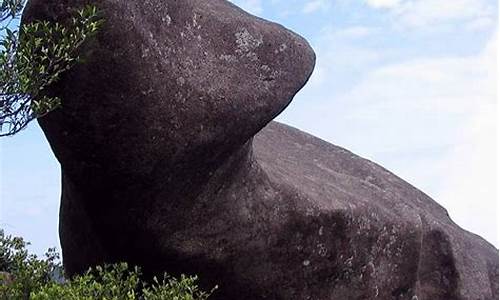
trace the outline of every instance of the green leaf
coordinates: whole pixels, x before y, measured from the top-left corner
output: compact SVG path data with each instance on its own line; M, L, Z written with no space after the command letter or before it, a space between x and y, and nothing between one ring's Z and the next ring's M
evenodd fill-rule
M61 24L44 21L27 24L20 28L21 38L19 38L19 32L10 28L5 28L5 35L0 43L1 83L0 136L13 135L26 127L29 122L36 118L41 117L61 106L62 100L57 98L51 98L42 95L44 90L58 79L62 73L74 66L79 60L78 50L85 41L99 30L103 21L97 17L97 8L93 6L87 6L75 12L68 27ZM0 15L4 16L13 11L17 12L12 17L18 17L25 0L6 0L0 6Z

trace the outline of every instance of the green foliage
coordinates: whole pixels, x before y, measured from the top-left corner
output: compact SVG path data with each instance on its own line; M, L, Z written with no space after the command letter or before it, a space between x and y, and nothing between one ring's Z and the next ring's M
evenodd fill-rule
M96 299L103 300L206 300L211 295L200 290L197 285L197 278L184 276L178 279L166 275L161 282L155 277L152 284L144 283L141 279L140 268L130 269L126 263L93 268L84 274L69 280L54 280L57 272L61 267L58 262L58 256L54 250L50 250L45 259L39 259L35 256L29 254L25 247L27 243L20 238L14 238L7 236L0 229L0 299L11 300L92 300Z
M0 5L0 24L2 24L7 20L16 18L19 14L24 6L24 0L3 0Z
M82 44L97 32L103 21L98 18L98 12L95 6L89 6L77 11L67 24L54 23L46 21L41 21L23 25L19 30L11 30L11 21L19 18L25 0L3 0L0 9L0 17L4 25L0 27L2 38L0 45L0 136L13 135L26 127L29 122L36 118L41 117L61 106L61 98L44 96L44 90L50 85L59 79L62 73L68 70L79 61L78 51Z
M154 284L149 287L145 287L143 290L144 300L163 300L167 299L184 300L202 300L206 299L215 291L216 287L209 293L200 291L196 283L198 279L196 276L192 277L188 277L182 274L180 279L172 278L174 277L165 276L162 282L159 282L156 277L154 280Z
M196 284L196 277L190 277L182 276L179 280L174 278L167 277L160 283L156 278L153 285L142 284L140 278L140 270L136 268L130 272L127 263L120 264L92 269L82 276L75 277L73 280L61 285L56 283L43 286L40 290L31 293L31 300L52 300L56 299L75 300L90 300L95 299L118 300L207 300L210 294L200 291Z
M31 291L39 289L51 281L51 275L59 266L57 262L59 257L54 249L50 249L46 255L45 259L39 259L34 255L30 255L26 249L27 244L22 238L16 237L5 236L3 231L0 229L0 271L5 272L1 276L6 277L8 273L12 278L9 280L6 278L0 278L0 282L3 281L12 281L7 285L0 285L0 299L27 299Z

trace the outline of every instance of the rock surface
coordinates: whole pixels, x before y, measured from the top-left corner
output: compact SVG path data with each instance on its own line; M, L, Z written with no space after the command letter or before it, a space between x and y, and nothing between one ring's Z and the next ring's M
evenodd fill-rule
M212 299L314 299L323 300L340 299L498 299L498 250L480 238L461 229L451 221L445 210L424 194L382 168L349 152L282 124L269 122L285 108L310 76L314 66L314 53L305 40L280 26L252 16L224 0L93 0L30 0L22 22L43 19L64 21L72 9L94 2L101 10L106 21L104 28L81 52L87 61L67 73L49 92L63 98L63 108L39 120L61 166L63 185L60 219L60 234L66 271L71 275L97 264L125 261L142 266L148 276L164 272L198 274L204 287L221 286Z

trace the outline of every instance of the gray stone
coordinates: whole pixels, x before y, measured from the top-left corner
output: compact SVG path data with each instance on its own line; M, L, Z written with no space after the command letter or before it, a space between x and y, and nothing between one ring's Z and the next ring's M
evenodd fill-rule
M347 151L282 124L269 122L285 108L310 76L314 66L314 53L305 40L281 26L252 16L224 0L133 0L129 1L107 0L30 0L22 22L40 19L64 21L72 9L90 2L97 4L106 20L104 28L81 52L86 61L65 74L48 92L63 98L63 107L39 121L62 168L62 195L60 219L60 234L66 271L71 275L83 272L91 265L123 261L142 266L147 277L164 272L198 274L204 287L221 286L212 299L498 299L498 250L480 238L461 229L451 221L445 210L424 194L384 169Z

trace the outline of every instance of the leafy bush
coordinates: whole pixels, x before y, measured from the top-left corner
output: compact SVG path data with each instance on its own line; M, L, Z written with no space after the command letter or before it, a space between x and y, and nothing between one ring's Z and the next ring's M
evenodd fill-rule
M2 272L0 280L5 284L0 285L0 299L28 299L30 292L38 289L47 284L51 281L51 276L59 266L57 262L59 257L56 252L51 248L47 254L45 259L39 259L34 255L30 255L26 249L27 244L22 238L16 237L5 236L3 231L0 230L0 271Z
M25 0L3 0L0 6L0 35L2 39L0 43L0 137L14 134L25 128L30 121L43 116L57 108L61 105L61 98L44 96L44 90L58 79L61 75L79 61L78 51L82 44L97 32L103 21L98 18L98 12L95 6L87 6L75 12L73 17L65 24L44 21L25 24L19 29L12 25L12 21L18 19L24 6Z
M68 280L57 280L57 272L61 271L58 254L52 248L47 254L45 259L38 259L35 255L30 255L26 249L27 244L22 238L7 236L0 229L0 299L11 300L22 300L26 299L37 300L91 300L95 299L106 300L206 300L211 294L204 292L197 287L197 277L188 277L183 275L178 279L165 275L161 281L155 278L151 284L141 281L140 269L136 267L132 269L125 263L93 268L82 275Z

